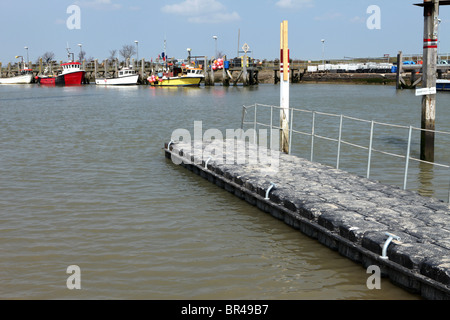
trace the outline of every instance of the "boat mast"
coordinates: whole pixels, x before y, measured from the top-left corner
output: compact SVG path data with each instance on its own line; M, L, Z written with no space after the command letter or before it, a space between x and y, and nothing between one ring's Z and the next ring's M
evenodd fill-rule
M74 58L74 53L71 53L70 50L68 43L67 42L67 46L66 48L68 56L68 58L69 62L73 62L75 61ZM72 59L71 61L71 57L72 55Z
M165 35L164 44L164 58L163 58L165 62L165 66L166 72L168 72L167 65L167 60L166 45L166 37Z

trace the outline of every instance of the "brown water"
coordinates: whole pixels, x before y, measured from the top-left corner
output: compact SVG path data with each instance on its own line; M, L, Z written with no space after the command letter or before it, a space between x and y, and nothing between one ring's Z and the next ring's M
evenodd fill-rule
M42 88L38 86L0 86L0 298L5 299L352 299L418 299L384 280L381 290L369 290L365 284L369 275L364 269L221 189L166 160L162 148L176 128L192 129L194 121L203 121L204 128L233 129L240 127L242 106L257 102L277 104L279 91L276 86L264 85L254 88L155 89L147 87L125 88L107 88L90 85L71 88ZM355 91L353 86L292 86L291 102L347 114L353 110L347 103L342 110L342 102ZM391 102L400 108L420 108L410 105L412 100L420 106L413 93L398 93L391 87L361 86L357 89L360 95L368 97L384 97L381 103ZM66 285L67 266L78 265L81 271L81 290L69 290ZM394 122L410 121L411 113L402 112ZM374 113L367 112L361 116L370 119ZM333 99L327 94L339 94L339 99ZM377 116L390 108L377 110Z

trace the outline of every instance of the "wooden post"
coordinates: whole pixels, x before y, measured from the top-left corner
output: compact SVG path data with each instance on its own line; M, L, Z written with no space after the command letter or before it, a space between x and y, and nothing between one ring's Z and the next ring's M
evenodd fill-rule
M424 33L423 56L423 67L422 88L436 88L437 55L438 38L438 30L439 0L424 0ZM425 130L435 130L436 102L436 94L428 94L423 96L422 101L422 109L421 128ZM422 130L421 135L421 160L432 162L434 161L435 132L425 131Z
M99 77L97 75L98 67L98 61L96 58L94 61L94 77L95 79Z
M403 61L403 54L400 50L397 56L397 61L396 80L396 87L397 89L401 89L402 87L402 83Z
M2 64L0 61L0 78L2 78Z
M215 85L215 72L213 68L213 63L214 63L213 59L211 59L210 70L211 77L210 80L210 85L213 86Z
M104 78L108 78L108 66L109 62L107 58L105 61L104 59Z
M249 78L248 74L247 65L248 58L247 53L245 53L242 60L243 76L243 82L244 86L247 86L249 83Z
M222 72L222 80L223 86L228 86L230 85L230 81L227 70L224 65ZM224 64L226 63L227 59L226 54L223 58Z
M142 82L143 83L146 78L145 73L145 60L146 59L142 58L141 63L141 67L140 82Z
M281 151L289 154L289 102L289 93L289 58L288 35L288 21L284 20L281 24L280 35L280 104L281 110L280 108L281 146Z

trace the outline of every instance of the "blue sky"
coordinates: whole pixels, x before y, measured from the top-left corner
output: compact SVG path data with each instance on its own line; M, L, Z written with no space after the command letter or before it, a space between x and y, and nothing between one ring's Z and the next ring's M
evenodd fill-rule
M0 22L1 38L0 61L4 63L15 60L16 55L26 55L25 46L29 47L30 60L34 61L46 51L54 52L57 60L65 60L67 42L77 56L80 42L87 56L101 60L108 57L111 49L119 49L126 44L135 45L134 41L139 40L139 58L155 59L163 50L166 38L168 57L187 58L187 48L191 48L193 55L214 56L216 42L217 49L231 57L236 57L238 49L238 35L240 30L240 47L247 42L253 57L259 59L273 59L279 56L280 23L284 20L289 21L289 45L292 59L321 60L323 47L320 39L325 39L325 59L341 59L345 57L378 57L387 54L395 56L400 49L405 53L421 53L423 34L423 9L412 5L423 0L226 0L168 0L164 1L142 0L68 0L12 1L0 0L2 16ZM450 7L441 7L441 19L440 30L441 40L440 52L450 52ZM71 15L66 12L69 5L77 5L80 9L80 29L69 30L66 23ZM369 29L366 23L371 15L366 11L371 4L380 7L380 29ZM213 36L219 37L214 41Z

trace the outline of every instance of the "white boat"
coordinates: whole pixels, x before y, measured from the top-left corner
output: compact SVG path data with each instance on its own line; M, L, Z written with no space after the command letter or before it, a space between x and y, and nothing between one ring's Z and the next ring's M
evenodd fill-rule
M29 84L33 82L34 77L31 69L22 69L19 75L7 78L0 78L0 84Z
M96 78L96 84L99 85L137 85L139 77L139 76L140 75L136 74L136 71L130 68L123 68L118 72L118 76L117 77L109 78Z

